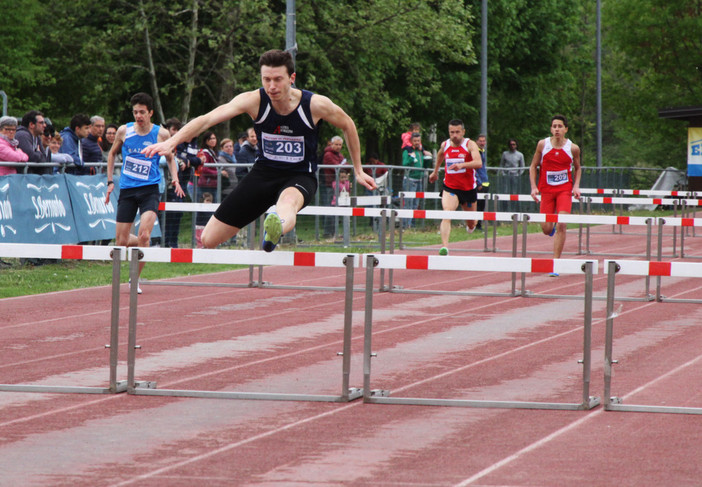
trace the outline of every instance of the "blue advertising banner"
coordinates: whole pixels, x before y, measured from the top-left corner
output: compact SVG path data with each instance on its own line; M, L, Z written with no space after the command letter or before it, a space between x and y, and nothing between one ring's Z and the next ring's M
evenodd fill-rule
M116 210L119 193L119 188L115 187L109 203L105 204L105 199L107 187L105 175L85 176L78 176L67 174L65 176L70 196L73 206L73 211L79 242L114 239L116 227Z
M102 175L92 176L15 174L0 177L0 243L25 243L70 244L113 239L115 237L117 204L119 196L119 186L114 187L109 203L105 204L106 186L106 177ZM158 218L152 232L152 237L160 237L161 233ZM134 227L139 229L139 214Z
M0 177L0 238L1 243L46 243L69 244L78 242L72 207L64 175L11 175Z

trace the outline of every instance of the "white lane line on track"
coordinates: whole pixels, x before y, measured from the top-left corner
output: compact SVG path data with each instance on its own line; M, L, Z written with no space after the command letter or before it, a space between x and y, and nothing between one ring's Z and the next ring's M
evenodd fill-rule
M587 421L605 412L605 409L598 409L588 413L585 417L581 418L562 428L548 435L507 457L497 462L459 483L454 485L454 487L464 487L468 486L490 474L528 453L535 450L551 441L576 428ZM621 397L625 399L630 397L661 381L702 360L702 354L687 362L665 373Z

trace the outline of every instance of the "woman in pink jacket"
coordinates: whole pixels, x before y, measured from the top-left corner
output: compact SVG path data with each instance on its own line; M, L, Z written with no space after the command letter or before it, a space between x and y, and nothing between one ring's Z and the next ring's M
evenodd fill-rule
M15 138L15 134L17 127L17 121L14 117L4 116L0 120L0 162L27 162L28 158L27 154L17 148L18 142ZM0 166L0 176L12 174L17 174L16 167L6 166Z

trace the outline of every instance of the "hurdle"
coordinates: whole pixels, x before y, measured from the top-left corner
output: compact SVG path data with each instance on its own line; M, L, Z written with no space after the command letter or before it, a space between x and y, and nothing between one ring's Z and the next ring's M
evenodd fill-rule
M645 198L631 198L614 196L590 197L583 196L580 200L573 198L573 203L579 203L581 210L581 214L569 214L573 217L577 216L590 217L594 219L581 221L577 220L567 221L579 225L578 248L576 255L607 255L611 256L614 254L598 254L591 252L590 245L591 225L612 225L612 233L616 233L616 227L619 227L621 234L623 226L646 226L646 217L629 217L622 214L616 216L616 204L622 207L626 204L651 205L665 205L674 207L674 216L661 218L669 218L672 222L676 221L678 208L684 209L702 206L702 199L668 198L659 197ZM490 193L477 195L482 199L499 201L534 202L530 195L520 194L502 194ZM401 197L429 199L439 199L439 192L401 192ZM612 216L591 214L591 206L593 204L612 205L613 211ZM674 227L673 238L673 253L671 257L677 257L677 232ZM540 213L508 212L501 213L521 215L518 217L523 220L523 215L536 215ZM681 256L684 256L684 234L681 229ZM493 228L493 245L492 252L498 252L495 243L495 233L497 229ZM628 190L629 194L636 195L647 193L646 191ZM617 254L617 256L625 256L640 257L640 254ZM585 250L583 250L583 225L585 225ZM647 229L647 238L649 243L651 238L651 230ZM485 252L489 251L487 245L487 235L485 235ZM669 192L650 191L649 193L663 193L667 196ZM683 215L682 220L694 221L695 217L686 219ZM533 222L539 221L537 217L529 217ZM583 205L587 205L586 213L582 213ZM660 218L652 218L651 222L656 223ZM693 236L696 224L692 224ZM400 233L400 242L402 242L402 233ZM683 192L671 192L676 194ZM496 221L508 221L499 219ZM651 257L647 254L646 259Z
M640 261L619 261L609 260L604 262L607 275L607 292L604 373L604 409L608 411L643 412L685 414L702 414L702 407L690 407L662 406L639 404L624 404L622 398L611 395L611 387L613 366L619 362L613 358L613 337L614 319L616 315L614 308L615 294L615 278L617 274L626 275L642 275L702 278L702 263ZM666 299L659 296L659 301L676 302L702 303L701 300Z
M110 349L109 360L109 374L107 387L98 387L67 385L2 384L0 384L0 391L13 392L108 394L115 394L127 391L127 381L117 381L119 312L120 300L119 294L120 278L120 263L126 259L125 247L36 244L0 244L0 256L8 258L42 258L72 260L112 261L112 288L111 309L110 342L104 347ZM133 286L135 294L137 286Z
M600 403L600 399L589 395L591 371L591 342L593 274L597 273L597 262L572 259L544 259L426 256L384 255L367 255L364 262L366 269L366 299L364 320L363 389L363 399L365 403L386 404L423 405L487 408L582 410L591 409ZM379 268L395 269L489 271L549 273L556 272L567 274L585 274L583 340L583 358L578 362L583 365L582 380L582 402L576 403L509 401L494 401L459 399L403 397L390 397L391 391L386 389L371 389L371 359L378 356L372 351L373 291L374 270Z
M133 278L138 275L139 262L179 262L293 266L345 268L345 301L342 351L336 354L342 357L341 390L339 395L310 394L306 393L275 393L168 389L158 389L156 381L146 380L135 381L136 365L136 351L142 348L137 343L137 309L136 292L131 292L128 349L128 377L127 393L135 395L205 398L292 401L335 402L348 402L362 397L362 389L349 387L351 355L353 287L354 270L359 264L355 254L296 252L280 252L268 253L259 251L200 249L130 248L131 253L130 266L130 274Z
M348 201L340 201L340 206L335 207L319 206L307 206L297 214L311 216L319 215L330 216L341 216L344 220L344 247L349 247L350 217L374 217L380 219L380 230L379 243L381 252L385 252L387 236L386 229L388 225L387 220L391 219L389 225L394 229L394 213L387 207L391 202L391 197L380 195L350 197ZM254 265L249 263L242 263L249 267L249 278L247 283L192 283L176 281L141 281L145 285L182 286L223 287L238 288L256 288L346 291L344 287L285 285L277 285L263 279L264 265L258 265L258 280L254 276ZM161 203L159 209L163 211L204 212L214 212L220 204L192 203ZM255 233L256 220L249 225L249 250L253 251L253 233ZM263 228L264 214L258 220L259 228ZM357 207L367 205L380 205L380 208L369 208ZM390 232L391 243L394 247L394 232ZM271 206L265 213L275 212L275 206ZM363 288L357 288L356 291L363 292Z

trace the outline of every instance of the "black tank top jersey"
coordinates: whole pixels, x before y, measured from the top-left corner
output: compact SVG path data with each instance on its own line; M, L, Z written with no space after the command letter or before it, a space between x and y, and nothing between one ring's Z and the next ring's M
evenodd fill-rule
M255 163L282 170L298 172L315 173L317 169L317 153L319 125L315 126L311 114L310 101L313 93L303 89L300 103L294 111L285 116L276 113L264 88L259 89L261 99L258 116L254 122L254 127L258 140L259 155Z

